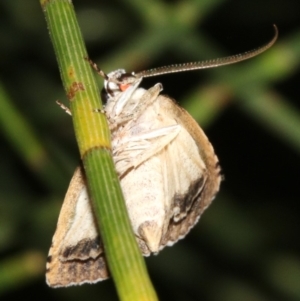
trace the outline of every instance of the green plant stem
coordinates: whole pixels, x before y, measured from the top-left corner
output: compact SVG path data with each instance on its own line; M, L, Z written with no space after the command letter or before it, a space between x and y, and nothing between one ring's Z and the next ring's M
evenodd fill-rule
M63 0L54 0L50 1L40 0L45 15L57 58L65 90L70 103L75 132L87 179L90 197L103 242L109 267L121 300L157 300L156 294L149 279L144 262L132 231L122 194L117 175L115 171L111 154L110 134L107 125L105 115L101 113L96 113L95 109L101 108L98 89L90 66L84 59L87 55L71 1Z

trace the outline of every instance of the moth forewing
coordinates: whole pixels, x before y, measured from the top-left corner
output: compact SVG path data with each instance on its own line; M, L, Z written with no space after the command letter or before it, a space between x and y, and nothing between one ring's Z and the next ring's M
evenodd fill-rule
M102 248L90 203L87 195L85 179L81 167L78 167L75 171L64 200L59 217L56 231L53 237L47 260L46 271L46 280L48 285L52 287L57 287L75 285L86 283L93 283L108 278L108 272Z
M202 130L194 119L182 108L176 105L169 97L159 96L160 105L163 111L168 112L168 114L181 128L181 132L168 147L172 150L167 162L171 159L173 168L169 168L169 177L172 178L170 171L173 171L173 176L175 182L177 187L173 193L172 207L173 207L172 215L169 220L168 227L161 240L161 249L166 245L172 245L179 239L183 238L196 223L205 209L209 206L219 189L221 180L219 163L211 144Z
M156 253L167 244L172 244L186 234L214 196L218 189L220 182L219 169L216 156L207 154L205 152L213 152L213 148L198 125L187 112L178 107L169 97L159 96L158 85L143 92L142 97L143 101L135 107L134 118L123 126L112 131L112 137L116 169L120 176L120 180L133 230L138 238L144 254ZM214 187L208 187L213 181L217 181ZM126 113L119 118L126 118ZM201 154L205 154L204 161ZM199 204L205 202L205 206ZM138 89L140 94L142 89ZM197 213L191 211L195 209ZM201 140L196 142L194 139Z

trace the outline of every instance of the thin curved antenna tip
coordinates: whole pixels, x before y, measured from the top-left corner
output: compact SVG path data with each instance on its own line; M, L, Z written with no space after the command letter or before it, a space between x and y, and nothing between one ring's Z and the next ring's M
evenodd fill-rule
M204 69L218 67L235 63L252 58L262 53L274 45L278 37L278 30L277 26L273 23L274 32L274 36L269 42L262 46L246 52L226 57L209 60L179 64L172 65L155 68L136 73L135 76L138 77L150 77L158 75L188 71Z
M275 33L273 38L272 41L274 41L272 45L275 43L278 37L279 32L278 28L276 24L273 24L274 31Z

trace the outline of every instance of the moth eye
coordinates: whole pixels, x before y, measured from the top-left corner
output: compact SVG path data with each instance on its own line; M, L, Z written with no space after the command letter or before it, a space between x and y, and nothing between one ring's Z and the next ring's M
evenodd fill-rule
M108 100L109 96L108 97L108 93L104 87L101 91L101 99L104 104L106 104Z
M122 91L122 92L128 89L131 85L130 83L125 83L127 84L120 84L119 87L120 91Z

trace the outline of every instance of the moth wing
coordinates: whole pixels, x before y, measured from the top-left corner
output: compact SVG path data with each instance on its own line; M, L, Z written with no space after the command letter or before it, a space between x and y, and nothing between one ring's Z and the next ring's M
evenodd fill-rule
M196 223L204 211L211 203L219 189L221 179L219 162L212 146L204 133L197 123L185 110L178 106L168 97L159 96L162 110L166 110L176 121L180 125L182 129L176 138L166 147L166 151L162 154L167 157L163 161L169 163L165 170L167 182L165 185L169 191L168 195L172 196L172 204L170 213L169 222L166 226L161 242L161 249L167 245L172 245L178 240L184 237Z
M83 284L84 283L94 283L105 279L109 277L107 266L106 264L100 239L87 193L83 170L79 166L75 171L67 192L64 201L59 217L55 234L54 234L47 261L46 272L46 281L50 287L58 287Z

